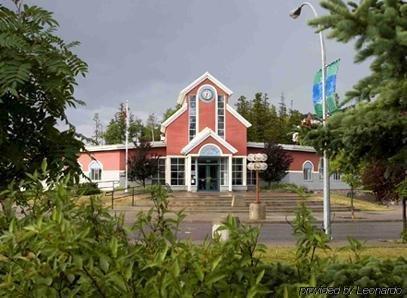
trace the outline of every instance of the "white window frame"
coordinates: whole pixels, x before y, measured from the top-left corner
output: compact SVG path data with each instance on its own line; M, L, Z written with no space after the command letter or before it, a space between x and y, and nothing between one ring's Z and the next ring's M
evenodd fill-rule
M186 185L186 173L187 175L186 166L186 159L183 157L171 157L170 160L170 185L175 186L181 186ZM183 174L183 178L180 178L178 177L173 179L172 177L172 175L174 172L178 174L182 172ZM175 171L172 170L173 163L171 161L175 159L177 160L176 167L177 165L177 170ZM183 160L183 170L178 169L180 168L179 160ZM177 180L176 184L172 184L174 179ZM184 181L181 184L179 181L181 179Z
M215 110L216 114L216 134L223 138L224 140L226 137L226 96L221 94L217 96L216 101L216 108L215 106L216 112ZM220 118L219 111L219 98L222 97L223 99L223 126L221 129L219 126L219 116ZM223 131L223 135L219 135L219 130L222 129Z
M100 161L94 160L89 164L88 168L89 176L89 178L93 181L102 181L103 169L103 165ZM95 170L99 170L99 179L96 179L95 176L94 172Z
M308 160L304 162L302 167L303 179L305 181L312 181L312 175L314 167L314 164L310 161ZM309 179L307 179L305 170L306 170L305 166L308 164L312 165L311 166L309 173ZM308 168L307 169L308 171Z
M188 140L190 141L196 136L198 132L197 130L198 124L197 125L198 118L197 116L198 112L197 105L197 95L190 95L188 98ZM195 124L194 131L195 129L195 134L192 138L191 134L191 130L190 126L191 122L191 100L194 96L195 98L195 107L194 109L195 115L193 115L195 118Z
M243 174L245 170L244 167L244 158L242 157L233 157L232 160L232 174L231 172L232 178L232 185L235 186L243 186L244 184L244 174ZM242 161L241 166L242 166L242 170L240 171L236 171L235 168L236 165L235 162L238 158L239 159ZM234 183L237 178L235 178L235 173L239 173L237 172L241 172L241 184L238 184Z

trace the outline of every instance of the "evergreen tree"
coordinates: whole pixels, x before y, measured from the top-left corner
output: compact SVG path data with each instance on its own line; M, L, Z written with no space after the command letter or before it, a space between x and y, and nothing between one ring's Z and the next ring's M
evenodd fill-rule
M93 144L97 145L101 145L103 142L103 127L100 120L99 115L98 113L95 113L93 119L94 123L95 121L95 126L94 135L92 136L92 140Z
M245 96L241 96L237 99L236 108L237 112L243 116L244 118L250 122L251 122L251 102L247 100Z
M163 120L161 121L165 121L166 120L174 114L177 110L181 108L181 106L182 105L178 104L173 108L168 108L163 114Z
M398 0L362 0L359 4L337 0L327 0L321 2L322 7L328 10L329 14L313 20L310 24L322 30L329 30L328 37L344 43L355 40L355 47L356 51L355 62L370 61L370 75L357 82L352 90L348 92L345 102L355 101L356 104L341 112L337 112L329 118L326 129L322 127L309 133L306 138L315 148L321 151L325 149L331 158L335 158L342 151L353 165L364 163L370 165L372 171L383 178L401 175L401 180L405 179L405 175L407 168L407 116L407 2ZM390 189L395 193L394 184ZM394 196L385 195L390 198Z
M146 121L146 124L144 128L144 132L145 140L154 141L159 141L160 139L160 124L157 116L153 113L149 115Z
M115 113L114 118L110 120L110 121L103 136L106 144L123 144L125 141L126 117L125 105L122 102L119 107L119 111ZM144 138L146 133L143 124L141 120L134 117L129 108L129 142L137 138Z
M400 1L372 1L364 0L358 5L352 2L347 5L342 1L336 0L322 1L321 5L328 10L330 14L311 21L312 26L319 26L323 29L329 29L329 37L345 43L356 38L356 53L355 62L371 61L371 74L357 83L352 91L348 92L346 102L354 100L358 103L342 112L337 112L329 118L326 129L321 127L309 134L308 139L319 150L327 149L329 155L333 157L343 150L348 155L351 163L389 159L390 163L397 163L406 164L407 149L406 145L407 133L407 119L406 115L407 95L407 3Z
M297 111L291 111L290 115L287 112L286 107L280 105L279 112L277 112L277 108L271 103L267 95L260 92L257 92L253 100L248 100L243 96L239 97L237 101L236 108L239 113L253 125L248 130L248 141L263 142L266 140L272 140L277 143L283 143L292 144L292 134L294 131L296 126L300 125L303 116Z

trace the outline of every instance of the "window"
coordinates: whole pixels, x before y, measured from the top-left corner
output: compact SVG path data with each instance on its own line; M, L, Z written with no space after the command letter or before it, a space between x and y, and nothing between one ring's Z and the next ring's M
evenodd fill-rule
M162 158L158 159L158 167L156 175L153 175L152 180L152 184L156 184L165 185L165 158Z
M303 175L304 181L311 181L312 179L312 174L313 164L310 162L308 161L304 163L303 168Z
M89 175L91 180L96 181L100 181L102 178L102 168L101 164L97 161L92 161L90 165L89 164L90 173Z
M191 96L189 100L189 140L191 140L195 137L196 133L196 96L194 95L195 96Z
M221 185L228 185L228 159L226 158L221 158L220 161L220 181Z
M197 160L196 158L192 158L191 161L191 185L196 185L196 179L197 181L196 177L197 175L196 170L196 166Z
M232 185L242 185L243 183L243 158L233 158L232 161Z
M219 97L218 95L217 115L218 119L217 118L218 123L217 134L222 137L224 137L225 133L225 107L224 96L220 95Z
M216 146L212 144L206 144L200 149L199 154L201 156L219 156L221 155L221 151L220 151L219 147Z
M183 185L185 184L184 180L185 170L185 162L184 158L171 158L171 185Z
M247 168L247 185L256 185L256 172L254 171L248 170Z
M341 174L339 172L335 172L331 175L333 176L333 180L336 181L340 181L341 179Z

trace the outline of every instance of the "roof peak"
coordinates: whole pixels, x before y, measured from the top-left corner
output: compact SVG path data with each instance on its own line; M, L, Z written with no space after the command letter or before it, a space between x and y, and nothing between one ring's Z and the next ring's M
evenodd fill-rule
M186 87L180 92L178 97L177 104L181 104L184 102L185 96L186 94L199 84L206 79L208 79L228 94L229 96L233 94L233 91L226 86L217 79L208 71L205 72Z

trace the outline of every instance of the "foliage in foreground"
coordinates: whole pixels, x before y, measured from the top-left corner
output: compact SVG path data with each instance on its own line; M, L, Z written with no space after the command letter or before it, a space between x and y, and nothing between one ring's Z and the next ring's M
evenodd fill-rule
M334 258L324 259L315 254L316 250L330 249L325 234L314 225L312 215L304 206L298 209L293 228L298 240L296 265L263 262L264 246L258 243L259 232L257 228L239 224L233 217L229 217L222 228L230 232L230 240L223 242L218 238L212 240L208 239L200 245L176 238L183 217L182 213L168 215L168 201L165 189L156 185L149 189L155 207L149 211L138 215L133 226L128 228L124 223L124 218L112 216L101 204L97 197L92 197L86 207L76 205L67 186L67 179L59 181L45 190L41 182L46 174L46 170L32 175L24 185L25 191L21 193L12 188L0 194L2 200L14 201L7 206L16 206L16 198L27 203L24 216L16 216L16 208L9 208L0 214L0 296L10 295L39 297L74 296L99 297L133 296L148 297L254 297L277 296L296 297L300 286L321 285L345 285L390 286L407 287L407 260L401 257L392 261L383 261L370 258L361 258L358 253L360 246L356 241L351 242L355 257L347 262L340 262Z
M21 11L15 12L0 4L0 153L0 190L4 190L12 180L24 178L26 172L32 173L35 169L39 168L43 159L47 157L49 165L49 175L54 176L70 173L71 177L78 179L81 172L77 159L77 155L83 147L83 143L77 139L75 129L69 125L65 111L67 107L74 107L82 102L74 97L77 76L84 76L87 71L87 65L75 55L71 49L79 43L66 43L54 33L58 28L58 24L52 17L51 13L38 7L25 5ZM62 131L56 127L58 123L68 124L71 128ZM21 1L14 1L20 5Z

